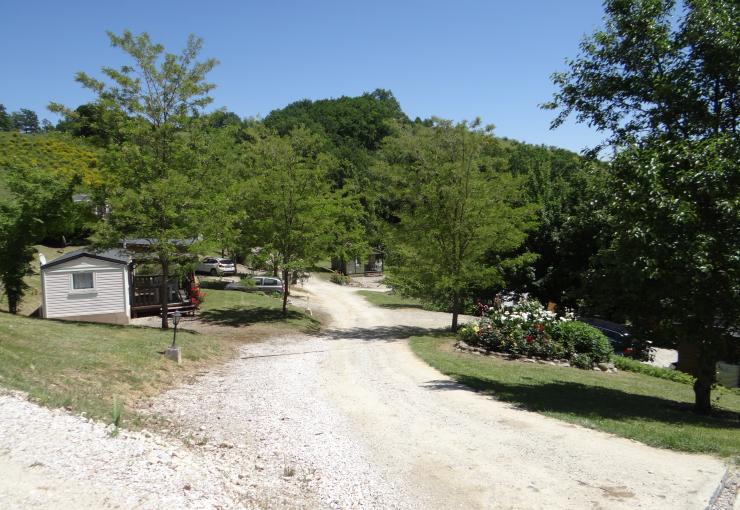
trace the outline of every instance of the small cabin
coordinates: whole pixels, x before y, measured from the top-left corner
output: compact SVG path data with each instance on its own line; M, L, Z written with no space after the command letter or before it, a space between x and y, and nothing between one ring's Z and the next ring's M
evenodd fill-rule
M42 298L41 317L50 318L121 324L127 324L131 318L130 293L130 256L122 250L97 251L80 249L61 256L49 262L42 261L41 270Z
M115 249L100 251L84 248L61 256L49 262L41 260L42 306L40 312L41 317L58 319L119 324L128 324L132 317L160 314L162 306L160 295L162 275L135 275L136 263L129 250ZM169 311L193 312L196 306L191 295L195 284L193 275L182 279L170 275L167 282L167 301Z
M365 260L355 259L348 260L336 258L331 260L331 270L347 275L362 275L369 276L382 275L384 270L383 256L381 252L373 251Z

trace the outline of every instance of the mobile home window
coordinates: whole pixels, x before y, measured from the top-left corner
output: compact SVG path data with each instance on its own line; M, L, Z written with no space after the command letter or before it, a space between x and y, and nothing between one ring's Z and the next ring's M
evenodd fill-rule
M93 273L89 272L82 273L73 273L72 277L73 289L75 290L90 289L94 288L94 284Z

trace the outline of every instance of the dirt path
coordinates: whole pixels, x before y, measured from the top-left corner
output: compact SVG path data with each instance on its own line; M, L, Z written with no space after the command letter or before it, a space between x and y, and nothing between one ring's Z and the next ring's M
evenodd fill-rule
M236 469L244 470L254 486L244 491L244 499L273 507L394 508L652 508L691 509L704 508L725 471L722 463L708 456L688 455L657 449L520 410L466 390L417 359L403 340L419 329L447 327L449 315L412 309L388 310L369 305L356 291L312 278L306 288L312 293L312 308L321 308L333 318L329 328L320 338L288 337L243 348L242 357L192 386L175 390L157 401L159 411L179 412L178 423L217 442L227 441L246 445L240 456L223 460Z

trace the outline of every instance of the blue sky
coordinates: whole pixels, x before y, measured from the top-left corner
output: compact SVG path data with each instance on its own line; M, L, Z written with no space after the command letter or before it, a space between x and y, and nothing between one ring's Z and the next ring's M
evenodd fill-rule
M496 134L533 143L559 146L578 151L599 141L603 137L588 127L570 122L553 132L548 129L554 112L539 110L538 105L550 99L553 89L549 77L552 72L564 69L564 58L576 56L581 38L601 25L602 11L600 0L445 1L313 1L293 2L87 1L0 1L0 70L0 100L10 111L25 107L36 110L42 118L55 119L45 108L50 100L74 107L93 98L72 79L80 69L96 76L102 65L118 66L126 62L120 51L110 47L105 30L145 32L172 52L180 51L189 32L205 39L203 57L216 57L221 63L209 77L216 85L214 107L225 107L241 116L263 116L296 100L358 95L376 88L391 89L410 118L435 116L460 120L480 116L484 122L496 124Z

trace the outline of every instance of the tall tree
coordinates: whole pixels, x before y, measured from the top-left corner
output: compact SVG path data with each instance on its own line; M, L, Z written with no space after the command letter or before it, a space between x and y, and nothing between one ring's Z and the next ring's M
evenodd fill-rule
M37 114L33 110L23 108L22 109L11 114L11 119L15 129L23 133L36 133L40 131L40 126Z
M6 189L0 195L0 281L7 299L9 312L15 314L27 287L23 279L30 273L30 265L35 252L32 245L40 242L60 221L64 221L73 204L71 197L77 178L70 178L36 165L28 166L5 166L1 168Z
M12 119L10 115L7 111L5 106L2 104L0 104L0 131L12 131L14 128Z
M725 347L737 347L737 337L731 336L740 326L740 233L739 224L740 182L737 169L740 104L740 6L734 0L686 0L679 11L673 0L606 0L605 28L584 39L579 57L569 63L569 70L553 75L558 91L547 107L560 110L552 126L559 126L570 114L609 135L607 142L616 149L611 175L612 200L606 206L614 235L603 251L595 275L636 284L613 288L629 292L623 302L629 318L646 329L666 329L682 340L693 343L699 353L694 390L696 412L711 412L710 392L715 375L715 363Z
M407 294L445 305L452 313L451 330L456 330L465 302L478 290L503 284L503 269L533 260L531 254L523 253L511 258L506 256L524 243L527 230L533 226L533 208L524 201L521 192L522 180L509 173L494 170L493 161L485 156L486 145L494 142L490 128L480 129L477 121L471 125L434 119L432 128L417 124L400 130L399 135L387 139L382 152L382 160L377 170L383 186L398 190L397 224L393 238L391 265L394 269L392 283Z
M367 251L360 221L361 207L354 197L332 190L327 174L337 160L323 152L320 137L304 128L297 128L284 137L265 132L255 141L249 165L256 173L249 185L253 193L249 206L252 211L252 243L277 254L283 281L283 314L287 314L287 304L292 272L308 268L323 256L340 252L345 254L360 255Z
M192 122L192 117L212 101L208 94L215 86L206 81L206 76L217 63L215 59L197 60L203 41L191 35L180 55L166 53L162 45L153 43L145 32L137 36L126 30L121 36L108 32L112 45L122 50L133 62L118 69L107 67L101 69L108 81L101 81L81 72L76 75L77 81L98 95L96 105L104 111L119 112L118 136L114 137L108 151L108 200L111 210L110 219L99 227L97 239L100 244L117 245L126 237L147 238L161 269L162 280L160 289L162 328L168 328L167 278L183 247L179 240L195 237L198 232L198 221L203 206L197 190L199 159L190 142L192 131L200 124ZM67 111L53 103L50 108L56 111Z

